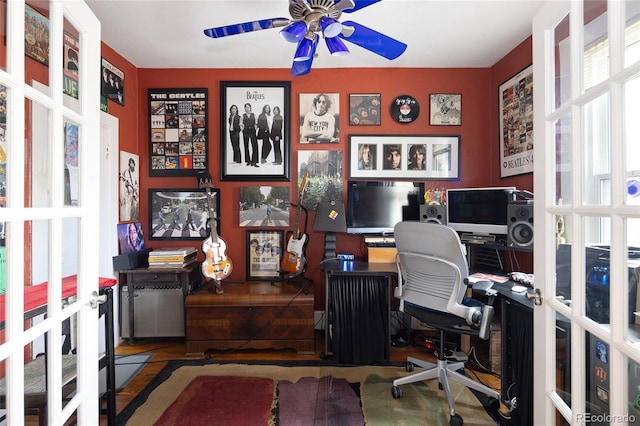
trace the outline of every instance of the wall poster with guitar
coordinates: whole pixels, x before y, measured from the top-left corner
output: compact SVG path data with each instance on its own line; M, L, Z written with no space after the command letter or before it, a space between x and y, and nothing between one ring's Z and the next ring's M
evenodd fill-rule
M279 278L281 273L280 264L282 253L284 234L283 230L250 230L246 232L246 248L247 252L246 267L246 280L265 280Z
M139 159L138 155L123 151L120 151L120 173L119 177L120 183L120 222L139 220L139 173L138 169Z

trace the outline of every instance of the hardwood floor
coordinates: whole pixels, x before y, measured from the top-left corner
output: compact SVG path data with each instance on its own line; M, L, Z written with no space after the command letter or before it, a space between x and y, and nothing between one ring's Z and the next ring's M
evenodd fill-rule
M124 354L153 353L154 357L147 364L125 388L116 393L116 409L118 413L132 401L157 374L165 365L167 361L174 359L201 359L201 357L187 356L185 343L183 339L155 339L153 340L141 340L130 346L125 339L116 349L116 354ZM210 360L222 360L226 361L235 360L285 360L318 361L324 350L324 338L320 331L316 331L315 348L315 355L299 355L293 350L255 350L227 351L213 351L210 356ZM401 347L391 346L391 362L405 362L408 355L429 360L435 360L435 357L424 348L414 344ZM493 374L484 372L470 360L467 364L468 374L474 379L500 391L500 378ZM106 416L102 415L100 419L100 425L107 425ZM506 412L504 405L501 411ZM389 395L391 399L391 390Z

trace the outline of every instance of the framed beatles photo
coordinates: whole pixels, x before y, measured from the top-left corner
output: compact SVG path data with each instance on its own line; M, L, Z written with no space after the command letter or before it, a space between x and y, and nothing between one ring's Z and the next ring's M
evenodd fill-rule
M307 144L334 143L339 143L340 138L339 113L340 98L339 93L301 93L299 96L300 114L300 144Z
M349 139L349 178L378 179L404 179L411 180L432 179L443 180L460 178L460 135L351 135Z
M290 181L290 132L291 124L290 101L290 81L220 81L221 135L220 180L225 181Z
M461 125L461 94L430 94L430 125Z
M150 166L149 174L151 177L168 176L196 176L199 171L207 170L208 160L207 101L208 88L188 88L186 89L148 89L149 110Z
M101 73L102 77L101 84L101 96L114 101L119 104L125 106L124 89L124 80L125 76L124 72L116 67L105 59L101 58Z
M529 66L499 86L500 134L500 178L533 172L533 150L534 146L533 131L533 68Z
M207 194L204 190L194 189L175 189L149 189L149 219L150 229L148 234L149 239L162 240L203 240L211 234L207 224L210 223ZM216 213L215 218L216 230L219 236L220 220L218 213L220 209L220 189L214 188L211 193L213 208Z
M280 230L248 230L246 233L246 280L267 280L281 277L281 262L283 247L284 235L284 231Z

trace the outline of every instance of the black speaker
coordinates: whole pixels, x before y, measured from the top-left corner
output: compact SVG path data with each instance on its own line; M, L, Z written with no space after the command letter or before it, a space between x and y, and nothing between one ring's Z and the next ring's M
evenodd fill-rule
M442 205L426 205L422 204L420 207L420 222L433 223L442 224L446 224L446 206Z
M529 203L512 203L507 206L507 219L508 225L507 242L507 246L512 247L529 247L533 245L533 226L534 222L533 217L533 202Z

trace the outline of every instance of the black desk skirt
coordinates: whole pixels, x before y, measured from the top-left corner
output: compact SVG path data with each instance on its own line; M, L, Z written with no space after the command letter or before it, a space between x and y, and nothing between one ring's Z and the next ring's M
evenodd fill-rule
M390 357L389 302L389 280L387 276L349 276L333 275L329 281L330 288L330 318L332 337L333 355L335 362L343 364L362 364L383 363L388 361Z

